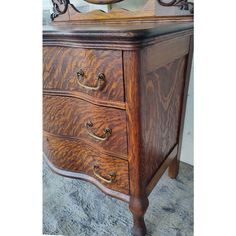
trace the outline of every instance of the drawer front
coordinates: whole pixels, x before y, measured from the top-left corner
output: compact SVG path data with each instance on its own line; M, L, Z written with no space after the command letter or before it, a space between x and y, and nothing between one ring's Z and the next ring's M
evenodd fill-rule
M128 161L112 157L101 153L95 149L86 144L82 141L78 140L73 140L60 138L55 136L44 133L44 152L51 163L56 167L67 171L83 173L93 177L98 180L102 184L110 189L121 192L125 194L129 194L128 169Z
M79 96L82 94L87 95L96 99L101 99L107 101L115 101L124 102L123 70L122 67L122 52L114 50L100 50L59 47L43 47L43 54L44 65L43 76L43 85L44 89L58 91L56 90L71 92ZM105 78L101 75L104 74Z
M124 159L127 159L127 145L126 122L126 115L125 111L113 108L97 106L77 98L44 95L43 100L43 124L44 130L50 133L67 137L71 137L80 139L94 147L114 154L115 155L122 155Z

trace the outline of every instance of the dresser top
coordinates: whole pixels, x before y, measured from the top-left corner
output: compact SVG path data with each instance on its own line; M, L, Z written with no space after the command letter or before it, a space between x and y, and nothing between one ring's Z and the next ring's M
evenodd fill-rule
M82 44L86 47L92 43L94 47L107 46L111 45L119 47L119 44L124 49L126 48L135 47L146 44L163 36L177 34L192 33L193 25L192 17L161 17L157 18L151 18L144 20L131 20L116 22L115 21L109 22L101 22L97 23L89 22L85 24L77 23L68 23L59 22L44 26L43 33L43 38L44 44L64 44L70 44L70 46L78 46Z

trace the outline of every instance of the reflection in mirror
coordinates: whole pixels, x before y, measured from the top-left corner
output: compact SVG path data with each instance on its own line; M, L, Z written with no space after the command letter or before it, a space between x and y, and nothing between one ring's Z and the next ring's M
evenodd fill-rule
M74 5L80 12L87 12L100 9L101 10L105 11L106 12L107 12L109 8L108 5L99 5L87 3L86 1L78 0L70 0L70 3Z

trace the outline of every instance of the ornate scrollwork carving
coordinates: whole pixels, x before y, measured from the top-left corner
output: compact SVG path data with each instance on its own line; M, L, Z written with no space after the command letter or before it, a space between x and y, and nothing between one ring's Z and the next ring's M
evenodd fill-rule
M53 13L51 15L51 19L53 20L59 15L63 14L67 11L68 5L71 2L68 0L52 0L53 6Z
M193 6L194 4L192 2L188 2L188 0L172 0L168 2L165 1L164 3L163 0L158 0L159 4L163 6L174 6L178 7L182 10L189 10L192 14L194 9Z

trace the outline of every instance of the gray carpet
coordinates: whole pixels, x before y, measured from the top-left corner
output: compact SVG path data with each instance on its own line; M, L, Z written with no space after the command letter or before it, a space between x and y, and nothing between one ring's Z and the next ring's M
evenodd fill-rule
M44 163L43 174L43 233L47 235L84 236L126 236L131 235L132 221L132 216L128 209L128 204L107 196L94 186L84 181L66 178L55 174ZM146 214L145 219L148 230L148 235L153 236L193 236L193 167L182 162L180 168L180 172L177 180L172 180L165 174L154 189L149 198L150 204Z

